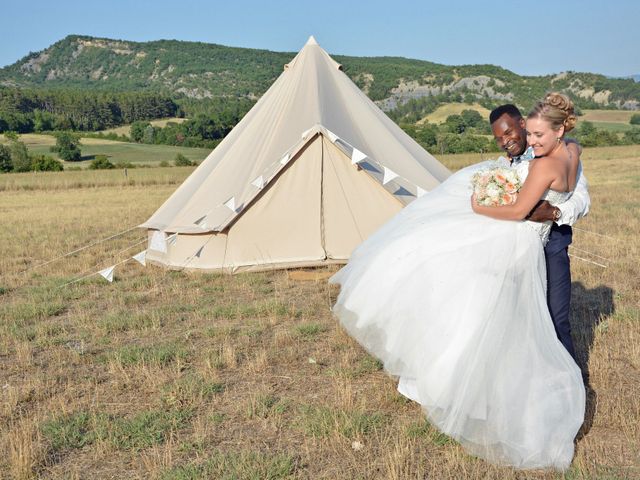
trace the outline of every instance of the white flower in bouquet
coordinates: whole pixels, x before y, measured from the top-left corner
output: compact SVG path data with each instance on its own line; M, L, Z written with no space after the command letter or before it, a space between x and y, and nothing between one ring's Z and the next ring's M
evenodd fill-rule
M521 182L515 170L507 167L501 166L497 163L493 167L477 172L472 178L472 184L478 205L491 206L508 205L513 204L516 200L518 191L521 187Z

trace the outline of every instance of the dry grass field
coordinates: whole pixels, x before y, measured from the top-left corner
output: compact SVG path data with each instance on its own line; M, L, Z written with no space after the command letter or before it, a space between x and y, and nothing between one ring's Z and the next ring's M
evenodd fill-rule
M435 124L439 124L444 123L447 117L451 115L458 114L458 115L464 110L469 110L467 109L475 110L488 120L490 111L486 108L476 103L471 104L461 103L449 103L439 107L433 112L416 123L421 124L427 122Z
M175 118L170 118L154 120L148 122L154 126L162 128L166 126L170 122L177 123L181 123L187 120L186 118L182 118L174 117ZM103 130L102 132L106 134L109 133L114 133L118 135L129 135L130 131L131 125L123 125L121 126Z
M623 479L640 478L640 170L640 147L587 148L582 157L592 196L592 211L575 230L573 249L573 326L580 362L589 370L591 382L586 423L578 439L575 459L568 472L522 471L496 467L468 455L457 444L428 426L419 407L396 393L394 381L339 327L329 311L337 293L325 280L330 271L282 271L232 276L178 273L128 262L118 266L113 284L95 276L70 285L65 283L125 259L143 249L144 232L136 230L44 266L37 265L143 222L189 173L188 169L143 169L123 180L121 172L74 172L0 175L0 474L1 478L297 479ZM442 162L454 169L478 160L478 155L442 156ZM590 258L608 269L582 261L577 257Z
M583 111L583 116L579 119L594 122L605 122L629 124L631 117L638 112L630 110L591 110L587 109Z

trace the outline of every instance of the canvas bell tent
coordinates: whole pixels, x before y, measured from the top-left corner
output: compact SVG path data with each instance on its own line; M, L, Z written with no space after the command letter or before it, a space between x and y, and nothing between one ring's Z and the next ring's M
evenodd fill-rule
M341 67L311 37L267 92L205 160L142 226L149 231L147 261L171 268L234 272L317 265L346 262L354 248L405 205L442 182L451 173L397 126L341 71Z

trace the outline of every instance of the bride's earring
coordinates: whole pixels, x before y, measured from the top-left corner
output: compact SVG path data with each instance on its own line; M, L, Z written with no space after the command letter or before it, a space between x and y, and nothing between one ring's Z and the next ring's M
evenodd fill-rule
M561 139L561 137L556 137L557 144L558 143L560 143Z

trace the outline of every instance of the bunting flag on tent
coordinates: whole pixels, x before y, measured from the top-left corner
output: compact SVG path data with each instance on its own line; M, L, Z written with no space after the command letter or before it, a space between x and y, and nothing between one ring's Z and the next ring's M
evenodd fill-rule
M135 260L139 263L144 266L146 266L146 250L143 250L137 254L131 257L131 258Z
M235 202L235 197L232 197L223 203L228 208L235 213L236 209Z
M416 186L417 188L416 197L422 197L425 193L426 195L427 191L418 186Z
M203 224L206 224L205 220L207 216L208 215L205 215L197 219L194 223L194 224L199 226L203 226Z
M166 238L166 242L167 244L172 246L176 244L178 233L174 233Z
M262 175L261 175L255 179L251 182L252 185L260 189L262 189L264 186L265 185L264 180Z
M158 231L154 231L152 235L149 247L152 250L159 251L157 252L167 253L166 243L165 236L164 232Z
M313 127L308 129L301 134L301 138L303 139L307 139L306 138L313 129Z
M98 272L101 276L105 278L109 283L113 282L114 273L115 265L110 267L109 267Z
M331 142L334 143L338 140L338 136L336 135L332 132L328 131L328 135Z
M201 246L195 254L194 257L199 258L200 258L201 255L204 248L204 246Z
M383 167L384 169L383 185L387 185L386 184L399 176L398 174L394 172L390 169L386 167Z
M287 153L281 158L280 163L282 165L286 165L290 159L291 156L290 153Z
M362 152L361 151L354 147L353 150L351 157L352 164L356 164L367 158L367 155Z

